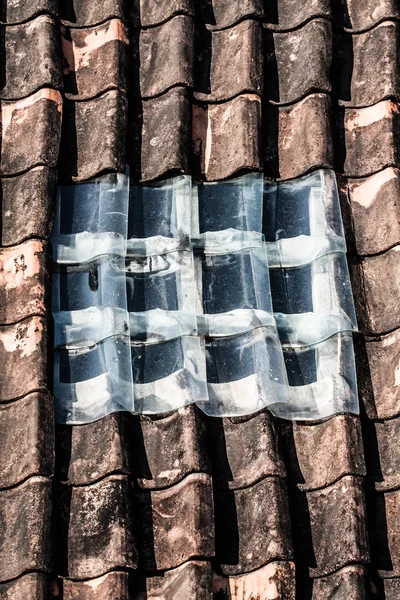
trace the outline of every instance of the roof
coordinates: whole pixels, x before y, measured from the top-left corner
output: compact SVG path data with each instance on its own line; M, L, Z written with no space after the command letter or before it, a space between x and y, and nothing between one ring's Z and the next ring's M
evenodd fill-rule
M163 598L181 600L329 599L399 598L400 591L400 454L398 440L400 427L399 194L399 8L396 0L309 0L246 1L200 0L131 1L47 0L8 0L1 9L1 177L0 428L0 599L135 600ZM49 243L57 182L82 181L108 171L123 172L127 163L137 181L151 181L179 173L191 173L193 177L215 182L245 172L263 171L268 179L288 180L319 168L335 169L339 183L360 332L355 338L362 417L346 414L311 423L278 421L266 410L249 417L212 419L193 406L159 417L112 414L97 422L79 426L54 425L52 387L51 255Z

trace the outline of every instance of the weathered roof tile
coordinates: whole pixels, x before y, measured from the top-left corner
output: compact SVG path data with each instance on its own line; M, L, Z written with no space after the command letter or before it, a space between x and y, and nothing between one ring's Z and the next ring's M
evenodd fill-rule
M239 3L230 2L229 0L199 0L196 6L197 15L200 21L210 29L224 29L232 27L239 22L249 18L262 18L264 14L263 4L262 0L243 0Z
M365 600L367 596L367 584L366 586L367 572L364 566L358 565L353 565L342 568L337 572L321 578L304 580L298 579L298 596L299 600L316 600L337 598L339 600Z
M124 0L105 0L100 3L94 3L90 0L65 0L60 3L59 11L60 17L63 23L78 27L88 27L97 25L111 18L116 18L123 19L124 15ZM12 0L15 2L19 0Z
M281 600L295 600L295 570L294 563L282 561L272 562L252 572L236 576L225 576L215 573L213 579L214 600L224 600L228 598L231 600L254 600L258 598L265 600L274 600L278 598Z
M130 9L131 20L134 25L144 27L142 28L158 25L167 21L178 14L194 15L194 4L193 0L165 0L161 3L150 0L133 0Z
M43 573L29 573L7 583L0 583L0 600L25 600L29 599L42 600L51 600L53 596L51 592L51 584L50 577Z
M45 13L52 15L57 16L58 12L58 0L33 0L29 3L23 2L20 0L8 0L2 4L0 10L0 21L9 24L15 24L30 20L40 14Z
M281 30L295 29L315 17L321 17L330 18L331 14L331 3L327 0L309 0L308 2L300 3L295 0L280 0L273 3L267 3L266 10L266 16L267 26L272 29Z
M174 569L152 576L144 577L142 573L138 574L136 580L136 591L135 600L159 600L162 598L170 598L176 600L213 600L212 589L212 581L211 566L209 562L193 561L189 561Z
M388 491L393 489L400 488L400 450L397 444L393 444L393 441L399 439L400 431L400 418L394 418L394 419L382 421L365 421L363 425L365 454L368 473L368 478L377 491Z
M400 490L383 493L372 492L368 494L367 500L368 500L369 525L371 548L371 553L375 567L382 578L400 577L400 542L398 533L399 529L400 513Z

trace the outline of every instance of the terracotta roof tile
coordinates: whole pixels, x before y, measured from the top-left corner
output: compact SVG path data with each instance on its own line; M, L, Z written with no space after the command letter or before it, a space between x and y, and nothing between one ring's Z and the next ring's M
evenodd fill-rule
M48 325L45 319L35 316L13 325L0 326L0 371L3 375L2 385L0 389L0 402L12 400L35 391L48 391L49 377L46 351L49 344L49 338L47 329Z
M88 27L97 25L111 18L118 18L122 19L124 15L124 0L105 0L99 4L95 4L89 0L65 0L60 3L59 14L63 23L78 27Z
M398 19L400 15L398 5L396 0L368 0L364 1L360 0L348 0L345 5L338 3L337 8L334 13L334 17L339 25L353 32L367 30L383 20L394 19Z
M186 86L191 87L193 83L194 37L194 26L193 19L185 15L179 15L161 25L139 31L134 31L131 41L131 62L132 74L130 79L133 92L143 98L149 98L157 96L175 86ZM135 76L139 65L139 77ZM165 53L167 47L169 53Z
M278 446L278 433L273 419L268 411L264 411L249 418L211 418L207 420L207 429L209 437L209 452L213 467L213 479L216 489L237 489L249 486L268 476L284 477L285 470Z
M0 21L9 24L15 24L30 20L40 14L46 13L48 14L57 16L58 12L58 0L32 0L32 2L26 3L19 0L7 0L7 2L2 4L0 11Z
M0 406L0 488L12 487L34 475L51 476L54 470L54 459L53 398L49 395L33 393L18 401Z
M284 104L292 103L300 99L310 92L316 91L329 93L331 89L330 73L332 56L332 40L331 23L322 19L315 19L305 24L299 29L285 33L278 32L267 34L267 49L265 69L265 77L266 83L265 90L267 99L275 103Z
M263 31L260 23L253 20L246 20L228 29L211 32L206 29L198 31L195 88L195 97L200 101L219 101L226 100L245 92L258 94L262 93L263 81ZM229 64L229 70L225 67Z
M141 492L136 493L136 517L135 521L139 554L139 567L147 571L164 570L176 567L194 557L210 558L214 556L213 502L212 497L211 479L208 475L200 474L192 474L174 486L165 490Z
M393 445L393 440L399 439L400 427L400 418L394 418L394 419L382 421L367 421L363 424L365 455L370 483L374 486L377 491L389 491L400 487L400 452L397 445Z
M62 581L62 591L64 600L108 600L113 597L119 600L129 600L132 596L130 595L131 587L129 580L129 572L114 571L106 574L100 577L86 581L72 581L66 579Z
M199 0L197 7L199 20L203 22L209 29L224 29L230 27L247 18L262 18L264 14L263 4L262 0L244 0L239 3L233 3L228 0Z
M0 584L0 600L25 600L28 598L35 598L35 600L51 600L52 596L51 589L51 584L47 575L43 573L30 573L7 583Z
M156 98L142 101L136 98L130 101L130 116L131 120L130 129L127 136L127 149L133 176L139 180L151 180L174 173L184 173L188 172L189 162L188 157L191 141L190 121L191 117L189 99L187 90L181 87L177 87Z
M248 94L238 96L228 102L220 104L198 105L193 105L193 147L197 170L205 180L217 180L231 176L244 169L256 171L261 169L260 150L261 104L260 99L257 95ZM224 147L224 156L220 152L220 147ZM236 140L235 144L229 143L232 138Z
M62 86L61 67L61 59L59 47L59 36L58 27L54 19L46 15L41 15L35 19L23 24L12 27L3 26L2 37L3 48L1 52L5 67L0 85L0 98L7 100L19 99L31 94L42 87L50 87L58 89Z
M379 575L384 578L400 577L400 543L398 534L400 514L400 490L390 492L382 493L369 493L368 498L369 530L370 534L371 553L375 566L378 570Z
M2 206L1 241L3 246L8 246L19 243L30 237L48 238L52 227L54 202L56 183L56 172L48 167L43 166L32 169L23 174L1 179Z
M86 102L74 102L67 99L64 103L64 108L62 146L60 169L61 177L78 181L90 178L107 170L116 171L123 171L125 167L125 157L124 136L121 140L121 131L125 131L127 104L125 93L115 90L111 90L94 99ZM101 123L102 127L97 126Z
M42 241L36 240L31 240L10 248L0 249L0 324L13 323L34 315L45 315L47 311L47 292L49 284L50 268L46 251Z
M358 34L337 34L334 45L335 51L335 62L332 69L335 74L335 91L339 101L343 104L356 107L363 107L377 103L386 98L393 97L399 97L400 89L400 81L396 66L399 47L399 40L398 23L385 22L364 33Z
M273 600L277 598L281 600L295 600L295 570L293 562L280 562L272 562L252 572L237 576L232 576L228 577L214 573L213 582L214 600L225 600L226 597L232 600L253 600L257 598L262 598L266 600Z
M63 26L61 28L61 37L63 57L63 75L65 96L71 99L83 100L92 98L108 90L113 89L126 91L127 47L128 41L126 31L121 21L117 19L111 19L97 26L81 29Z
M359 373L358 377L360 394L368 417L374 419L388 419L400 414L400 390L398 384L397 366L400 360L400 332L397 330L389 334L373 338L367 338L363 344L359 339L357 347Z
M265 105L264 124L264 169L268 177L287 179L301 176L315 167L333 168L333 152L331 124L332 116L332 108L330 96L323 94L311 94L294 105L281 107ZM299 152L300 146L302 149L301 156Z
M194 15L194 4L193 0L166 0L161 4L152 0L133 0L130 13L132 22L135 26L148 27L158 25L169 20L176 15L179 14Z
M244 489L233 491L216 491L214 495L216 536L216 558L221 567L223 573L227 575L237 575L257 569L274 560L292 560L292 554L290 527L290 523L286 506L287 498L284 481L275 477L268 477L254 485Z
M359 565L354 565L345 567L337 572L327 576L316 579L302 580L298 580L299 596L299 600L319 600L323 598L331 599L336 598L346 600L364 600L367 596L367 587L366 583L367 577L367 573L365 568Z
M2 150L1 171L2 175L13 175L27 170L37 165L55 166L57 162L60 142L62 109L61 96L58 91L47 89L42 89L27 98L13 102L2 102L1 106L2 126Z
M300 576L321 577L335 572L346 565L356 563L368 563L369 555L365 521L365 505L362 481L359 477L345 476L330 486L309 492L293 492L291 499L291 514L294 533L294 548L297 571Z
M369 177L360 179L351 179L343 185L349 205L351 222L354 231L356 253L360 256L375 254L383 252L400 243L400 214L399 210L400 184L400 174L398 169L389 167ZM349 237L354 232L348 230Z
M132 530L132 521L135 517L131 502L131 487L127 479L120 475L113 475L89 486L79 487L59 485L57 491L56 516L55 525L57 533L56 562L57 572L61 575L74 579L85 579L97 577L113 569L135 567L137 563L137 555Z
M200 600L212 600L212 579L211 566L209 562L189 561L174 569L165 572L158 575L145 577L141 574L138 575L136 581L136 593L135 600L157 600L161 598L171 598L178 600L185 600L193 598Z
M360 423L358 417L347 415L337 415L323 422L314 424L296 423L282 423L283 443L290 484L296 484L301 491L308 491L328 486L345 475L353 475L364 476L365 470Z
M52 567L52 555L50 521L49 516L51 512L51 483L47 478L39 477L33 477L15 488L0 491L0 520L2 524L2 543L0 549L0 562L1 566L0 581L6 581L15 578L28 571L36 571L49 572Z
M367 333L379 334L392 331L400 326L400 316L397 309L400 290L399 266L400 262L399 246L397 246L379 255L365 258L351 266L356 303L358 311L359 324ZM381 277L383 272L385 276Z
M271 29L282 30L294 29L305 23L315 17L321 17L330 18L331 14L331 8L329 0L310 0L309 2L297 3L296 0L279 0L278 2L267 4L266 15L266 20L268 25Z

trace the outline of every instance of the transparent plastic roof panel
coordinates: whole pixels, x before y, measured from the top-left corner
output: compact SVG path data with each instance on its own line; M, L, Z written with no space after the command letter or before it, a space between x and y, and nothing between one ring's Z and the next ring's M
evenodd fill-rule
M326 417L338 412L358 412L357 388L352 337L351 332L358 330L346 256L346 247L335 175L332 171L320 170L299 179L281 183L265 183L264 196L263 226L267 247L274 314L283 350L289 385L289 404L275 407L273 411L284 418L315 419Z
M59 187L52 240L54 261L52 303L55 327L55 356L54 385L57 421L64 423L86 423L120 410L150 414L167 412L194 402L210 416L241 416L267 407L283 418L314 419L345 411L358 412L351 331L357 328L345 253L346 249L334 173L320 171L288 183L265 183L261 174L251 174L218 183L193 184L189 175L143 185L130 183L129 174L103 176L87 182Z

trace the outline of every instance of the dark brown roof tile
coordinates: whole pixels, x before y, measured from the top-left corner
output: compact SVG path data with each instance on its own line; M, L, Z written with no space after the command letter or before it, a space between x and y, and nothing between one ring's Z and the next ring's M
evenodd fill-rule
M7 490L0 491L0 520L2 532L0 550L0 580L5 581L15 578L27 571L36 571L48 572L52 569L50 520L51 510L51 483L47 478L39 477L32 477L17 487Z
M144 27L151 27L165 22L178 14L194 15L194 4L193 0L165 0L161 3L153 0L133 0L130 7L131 19L134 25Z
M330 74L332 54L332 35L330 22L320 19L309 22L297 30L286 33L266 33L267 41L265 72L265 88L266 98L274 103L283 104L291 103L301 98L312 91L331 92Z
M265 104L264 123L264 148L265 171L268 177L287 179L300 176L312 169L318 167L333 168L333 151L331 125L331 100L329 96L324 94L312 94L292 106L281 107Z
M335 572L347 564L368 562L369 556L365 524L365 511L362 478L346 476L328 487L318 490L307 492L293 492L291 499L292 521L294 532L295 555L297 571L300 576L321 577Z
M310 424L299 422L282 422L283 444L290 483L297 485L300 490L307 491L318 488L326 487L345 475L358 475L363 476L365 472L360 422L358 417L347 415L337 415L324 422L316 424Z
M179 15L159 26L135 32L131 42L131 88L134 93L144 98L149 98L157 96L175 86L193 86L194 36L194 26L193 19L185 15ZM139 78L136 74L139 69Z
M337 24L351 31L361 31L369 29L382 20L399 18L400 16L397 0L346 0L345 4L341 1L339 1L334 12L334 17L337 22Z
M281 561L282 562L272 562L252 572L241 575L228 577L214 573L213 581L214 597L215 600L254 600L258 599L269 600L295 600L295 568L294 563Z
M249 486L267 476L285 476L285 471L278 447L278 437L274 420L269 411L264 411L250 418L209 418L207 424L210 447L210 455L213 466L213 479L216 489L236 489Z
M130 594L131 589L129 573L114 571L106 574L100 577L86 581L71 581L66 579L62 581L63 600L130 600L134 597Z
M213 600L211 566L209 562L189 561L174 569L153 576L143 577L141 573L137 575L135 600Z
M61 37L64 66L63 70L64 80L64 91L68 98L80 100L89 99L107 90L113 89L126 90L127 84L126 78L128 38L123 23L118 19L112 19L100 25L91 28L79 29L61 26Z
M197 170L202 178L209 180L217 180L226 178L242 170L249 170L256 171L261 169L260 153L261 103L260 98L253 94L239 95L232 100L225 103L212 105L193 105L193 147Z
M24 99L13 102L2 102L1 110L2 116L2 144L1 171L3 175L13 175L27 170L37 165L55 166L57 162L60 141L62 110L61 96L59 92L51 89L42 89L34 94Z
M33 475L52 476L54 468L54 431L53 398L49 395L33 393L27 397L0 407L0 488L12 487Z
M217 101L226 100L245 92L261 94L263 86L263 33L261 24L253 20L245 20L231 28L220 31L211 32L207 30L199 30L198 35L198 51L196 55L195 97L200 101Z
M64 101L63 140L61 151L60 171L63 178L79 181L91 178L98 174L108 170L112 171L125 172L125 141L124 134L127 109L127 103L125 94L115 90L111 90L94 99L83 102L75 102L68 100Z
M43 573L29 573L7 583L0 584L0 600L50 600L54 597L51 591L51 584L49 576Z
M248 488L235 491L216 491L214 495L215 508L216 540L216 559L221 565L223 573L227 575L237 575L254 570L274 560L291 560L292 554L290 524L287 502L286 486L283 479L275 477L268 477L260 482Z
M243 20L249 18L262 18L264 14L263 4L262 0L243 0L239 3L233 2L229 0L199 0L196 7L199 20L210 29L224 29L230 27Z
M375 568L377 568L380 576L384 578L400 577L400 538L398 534L400 526L400 490L383 493L371 493L367 495L369 519L369 525L371 548L371 553Z
M50 87L58 89L62 86L61 61L59 46L59 31L54 19L46 15L42 15L24 24L12 27L4 26L2 34L4 47L2 54L4 69L0 86L0 98L7 100L13 100L25 97L43 87Z
M388 100L384 100L374 105L358 109L343 109L337 111L336 120L336 145L337 153L336 157L337 169L350 177L357 177L370 175L388 166L394 166L398 163L397 134L400 123L400 112L397 104Z
M49 249L41 240L29 240L19 245L8 248L0 249L0 324L13 323L33 315L45 315L47 311L47 303L50 269L48 253Z
M64 0L60 3L59 13L63 23L78 27L87 27L97 25L111 18L116 18L123 19L124 15L124 0L104 0L100 3L94 3L90 0Z
M54 203L56 187L56 171L43 166L34 168L23 174L14 177L4 178L1 181L2 211L2 220L1 224L2 232L1 242L4 247L19 243L30 237L48 238L50 236L53 220Z
M190 148L190 106L187 88L177 87L156 98L143 101L134 97L130 103L131 126L127 139L128 153L133 175L135 179L146 181L156 179L171 173L187 173L189 168L188 159Z
M399 41L398 24L386 22L362 34L337 34L334 41L335 55L335 61L333 68L335 92L340 102L345 105L359 107L371 105L390 97L399 97L400 91L400 79L397 68L397 58L399 50Z
M316 579L302 580L298 579L298 600L319 600L323 599L336 600L366 600L366 579L367 575L366 570L362 565L353 565L345 567L337 572L327 576Z
M366 420L363 425L365 452L368 476L377 491L387 491L393 489L400 488L400 450L399 445L393 442L400 439L400 417L389 420L373 422Z
M399 170L389 167L367 178L359 179L350 179L344 185L350 211L350 219L353 225L356 250L359 256L381 253L400 243L400 174Z
M8 0L2 3L0 10L0 21L9 24L15 24L27 21L40 14L43 13L51 14L56 16L58 13L58 0L33 0L30 2L21 2L21 0Z
M400 326L399 300L400 290L400 246L397 246L378 256L368 257L352 265L351 269L353 278L353 288L358 315L359 324L366 332L377 334L392 331Z
M394 578L392 579L385 579L383 583L384 583L384 588L385 600L397 600L400 596L400 578Z
M300 3L295 0L279 0L271 3L269 1L266 8L266 20L269 28L278 30L293 29L310 20L314 17L321 17L330 18L331 14L331 4L329 0L310 0Z
M139 553L139 564L141 568L151 571L170 569L180 565L193 557L214 557L213 504L211 482L210 476L201 474L193 474L174 486L165 490L142 492L137 493L136 500L135 522L137 529L137 537Z
M112 569L136 567L136 550L132 534L132 521L137 517L131 506L131 487L125 476L113 475L89 486L79 487L59 485L57 489L56 514L55 526L57 533L57 573L75 579L84 579L97 577Z
M14 325L0 326L0 371L3 375L2 384L0 388L0 401L8 401L26 395L31 392L41 390L47 391L49 382L48 374L47 351L49 340L47 320L34 316Z
M389 334L375 338L368 338L364 344L358 338L356 343L358 370L358 379L360 395L368 417L372 419L387 419L400 414L400 389L398 377L398 367L400 360L400 329Z

